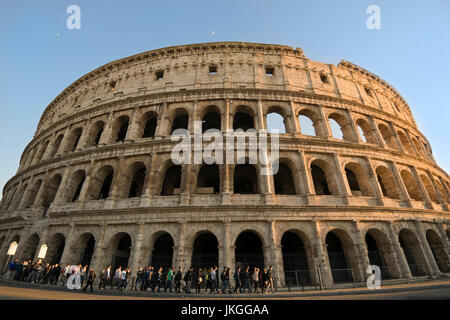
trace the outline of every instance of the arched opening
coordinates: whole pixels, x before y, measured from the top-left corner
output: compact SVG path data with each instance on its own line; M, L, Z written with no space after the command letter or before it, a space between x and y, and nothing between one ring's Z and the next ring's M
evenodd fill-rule
M278 172L274 175L273 176L274 182L275 194L294 195L297 194L294 181L291 170L288 166L280 162Z
M178 114L173 120L170 134L172 135L175 130L180 129L188 130L189 116L187 113L187 111L183 110L178 112L183 112L182 114Z
M235 113L233 119L233 128L234 130L241 129L244 131L246 131L250 129L255 129L254 120L254 118L251 112L242 110Z
M47 263L54 264L59 264L65 247L65 236L60 233L58 233L53 235L50 239L48 243L48 248L45 260Z
M366 172L362 167L362 166L356 163L348 163L345 167L346 176L352 195L359 196L371 196L373 193L368 180L368 176Z
M163 270L166 270L172 266L174 242L172 236L168 233L164 233L155 240L150 260L149 265L155 267L153 268L159 269L159 267L163 267Z
M329 124L330 122L330 127L333 138L338 139L349 141L353 141L353 138L349 122L348 121L345 117L341 115L336 113L333 113L328 116Z
M77 256L76 254L77 259L75 262L84 266L87 265L89 266L91 263L95 248L95 243L96 243L95 239L93 235L89 233L86 233L81 236L79 242L78 240Z
M14 199L14 202L12 204L12 208L13 210L18 208L19 205L23 198L28 187L28 184L24 184L21 189Z
M140 136L143 138L154 138L155 136L157 125L157 114L153 112L147 112L142 118L143 129L143 133Z
M57 174L47 183L46 188L43 195L43 201L42 206L45 208L49 208L51 204L52 204L54 200L61 182L61 175Z
M69 135L68 139L67 140L67 144L64 150L64 153L73 152L75 151L78 146L79 142L82 132L82 127L81 129L80 127L73 130L72 131Z
M383 166L380 166L376 168L376 170L377 180L379 184L382 191L384 197L386 197L394 199L400 199L399 191L392 173L388 168Z
M38 235L37 234L33 234L27 241L24 246L23 252L22 255L22 260L26 261L30 260L34 260L34 258L37 253L38 245L40 240Z
M263 248L263 244L259 236L255 232L247 230L241 233L236 240L235 245L235 267L240 267L244 269L249 266L252 271L254 267L258 267L262 271L265 266Z
M426 159L426 157L423 149L422 146L421 146L416 138L412 138L412 140L415 146L418 153L419 158L424 159Z
M414 178L411 173L406 170L402 170L401 172L401 176L408 193L410 198L413 199L417 201L422 201L422 195L419 189L417 182Z
M354 263L355 255L353 245L348 236L341 230L331 230L326 237L326 243L329 262L334 283L339 283L354 282L354 276L353 272L356 270L357 264Z
M444 202L446 202L450 204L450 198L448 197L444 188L444 184L437 178L435 176L435 185L436 185L438 190Z
M370 124L366 121L362 119L358 119L356 122L361 137L364 142L373 144L377 144L377 140L372 128Z
M283 234L281 241L285 279L286 286L290 287L295 286L302 286L311 285L312 281L310 273L310 264L304 243L301 238L296 232L288 231Z
M67 190L67 194L65 198L66 202L74 202L78 200L83 186L84 184L86 175L84 170L77 170L73 175L66 189Z
M32 187L27 193L26 199L24 201L23 207L26 208L32 207L36 199L36 197L40 189L42 184L42 180L40 179L34 183Z
M49 143L48 139L42 146L39 151L39 152L36 157L36 161L35 162L37 163L42 160L42 159L49 144Z
M112 134L113 142L120 142L125 140L127 134L129 123L129 117L124 115L116 119L113 124L112 129Z
M197 193L209 193L207 194L215 193L219 193L220 189L220 174L218 166L215 164L211 165L203 165L200 170L198 175L197 182Z
M218 241L215 235L210 232L203 232L197 236L194 242L191 262L191 266L196 270L201 268L204 270L218 265L219 252L218 251Z
M312 111L307 109L304 109L299 112L298 118L300 129L301 134L303 135L316 136L320 136L321 134L320 122L316 114Z
M412 276L422 276L426 275L425 263L425 259L422 251L421 246L415 234L411 231L407 229L402 229L399 234L399 241L402 248L408 264Z
M64 135L62 134L60 134L56 139L54 143L53 144L52 150L49 158L53 158L56 154L58 151L62 141Z
M235 166L234 175L234 194L258 194L258 176L256 170L254 166L249 164L239 164Z
M105 123L102 121L98 121L93 125L92 126L88 137L87 146L97 146L99 143L104 130Z
M378 127L380 133L386 146L387 146L394 149L398 149L397 146L392 130L385 125L383 124L379 124Z
M438 197L437 196L436 191L433 185L429 179L428 177L423 174L421 174L420 177L425 188L432 202L438 203L439 201Z
M449 257L445 250L445 248L439 236L435 231L430 229L426 233L426 238L433 255L438 267L441 272L450 272L450 266Z
M411 154L415 154L413 149L408 138L407 137L402 131L398 131L397 133L401 143L403 147L406 152Z
M137 169L136 170L133 176L129 190L128 197L129 198L137 197L141 197L143 193L144 185L146 174L146 170L145 166Z
M107 165L102 167L98 170L96 175L94 179L91 179L92 190L89 194L89 199L97 199L95 200L108 199L114 175L114 170L111 166Z
M116 270L119 267L124 268L128 267L132 243L131 238L127 233L120 233L113 238L114 238L116 244L114 252L112 258L111 267L112 265L112 270Z
M166 170L163 183L161 194L162 196L166 196L175 195L180 193L181 180L182 168L180 165L174 165L172 166Z
M205 132L210 129L214 129L221 130L221 118L220 114L216 111L211 111L209 112L203 116L202 121L202 133L206 133Z
M333 171L330 165L326 162L317 158L316 160L312 161L310 166L312 179L314 186L314 191L316 195L336 195L338 194Z
M366 234L365 239L370 265L377 265L380 269L381 275L381 279L390 279L394 277L390 273L395 274L395 270L391 270L392 263L395 263L395 256L393 256L393 250L387 239L384 234L380 231L376 229L370 229Z
M276 133L283 134L287 132L287 128L286 127L284 118L280 113L276 112L272 112L267 114L267 127L268 133Z

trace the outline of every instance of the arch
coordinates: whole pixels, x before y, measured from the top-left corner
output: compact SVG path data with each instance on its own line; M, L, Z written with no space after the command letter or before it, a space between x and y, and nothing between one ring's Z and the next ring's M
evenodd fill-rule
M408 138L407 137L403 132L399 130L398 132L397 130L397 134L399 138L404 150L408 153L413 154L415 154L413 149Z
M426 233L426 238L434 258L438 267L441 272L450 272L450 263L448 254L446 252L445 247L437 233L433 230L429 229Z
M219 250L218 248L219 244L217 239L215 235L208 231L200 231L196 236L194 241L191 261L191 265L195 270L199 270L200 268L204 270L218 265L219 261Z
M366 120L360 118L356 120L356 123L361 136L364 142L373 144L377 144L377 141L376 136L372 127Z
M202 118L202 133L204 133L208 130L210 129L214 129L221 130L221 119L220 110L215 106L208 106L205 111L205 113Z
M427 176L425 174L421 174L420 177L424 186L425 186L426 191L428 194L432 202L439 203L439 200L435 189L434 186Z
M365 237L365 241L370 265L375 265L379 267L381 272L381 278L384 279L401 278L400 272L397 268L397 259L392 245L389 241L387 236L383 232L378 229L374 228L370 228L366 233Z
M37 253L38 245L40 240L39 236L35 233L29 237L24 245L24 248L21 257L21 259L26 261L30 260L34 260L35 256Z
M320 117L313 111L309 109L301 109L298 114L298 118L300 129L301 134L305 135L318 136L323 136L321 128Z
M172 165L166 170L162 186L161 194L162 196L166 196L175 195L180 193L181 181L182 171L182 167L179 165Z
M177 108L179 109L175 110L172 122L170 134L171 136L175 130L180 129L188 130L189 124L189 113L186 109L182 108Z
M402 248L408 264L412 276L422 276L426 275L426 270L425 268L426 264L424 254L421 249L421 245L417 237L411 230L407 229L402 229L399 233L399 241Z
M312 179L314 186L314 191L316 195L339 195L338 190L332 167L325 161L321 159L316 159L312 161L310 166Z
M162 266L165 271L172 266L173 256L174 241L171 235L166 232L162 232L164 233L158 235L154 242L153 247L149 261L149 265L155 267L153 268L158 269Z
M314 270L312 261L311 252L307 252L303 239L308 238L300 231L289 230L284 233L281 239L283 262L283 266L285 277L285 282L287 287L296 286L312 285L311 270ZM309 241L306 242L309 246Z
M120 142L124 141L127 135L129 124L129 118L127 115L123 115L114 120L112 127L112 131L111 135L113 143L114 142Z
M28 187L28 183L25 183L21 188L18 194L16 195L12 204L12 210L17 209L25 194Z
M109 165L105 165L98 169L95 177L91 180L91 184L90 191L87 198L93 200L107 199L109 196L113 179L115 173L113 167Z
M365 169L359 164L352 162L345 165L345 170L346 176L352 195L358 196L362 195L363 196L373 196L373 192L370 183L368 175Z
M68 139L67 137L67 142L64 148L63 153L65 153L74 152L78 146L82 133L82 129L83 128L79 127L74 129L69 133Z
M46 183L45 188L43 195L43 199L42 206L45 208L49 208L51 204L52 204L54 200L60 185L62 179L60 174L57 174L52 177L48 183Z
M330 127L332 132L332 136L337 139L340 139L348 141L354 141L353 136L349 121L348 122L347 118L337 113L330 113L332 114L328 115L328 119L330 123Z
M257 172L254 166L250 164L237 164L234 169L234 194L255 194L259 193L258 177Z
M250 129L255 129L254 117L254 113L253 110L246 106L239 106L234 114L233 119L233 130L236 130L241 129L244 131L246 131Z
M58 135L58 136L53 144L51 153L49 158L53 158L56 154L58 151L61 144L62 140L64 136L63 134Z
M249 265L251 271L254 267L258 267L262 271L265 265L263 247L263 243L261 239L255 231L251 230L245 230L239 234L235 242L235 267L240 267L245 269Z
M408 193L410 198L411 198L417 201L422 201L422 195L419 189L418 184L416 180L409 171L405 170L401 170L401 176Z
M383 124L379 124L378 127L379 131L386 146L387 146L393 149L398 149L392 130L385 125Z
M37 195L40 189L42 184L42 180L40 179L38 179L33 185L31 189L28 190L26 197L24 201L23 206L24 208L28 208L32 206L35 203Z
M219 167L215 164L210 165L205 164L201 168L198 174L197 183L197 193L220 193L220 174Z
M269 111L267 114L266 121L266 125L268 132L269 133L274 132L272 133L276 133L283 134L288 132L288 130L286 124L285 117L278 111Z
M131 166L130 171L131 175L129 176L133 178L129 179L126 180L129 185L127 189L125 186L125 190L128 190L128 198L139 197L141 197L143 193L144 189L144 185L146 176L146 167L144 163L140 162L136 162Z
M435 185L436 185L443 200L444 201L450 204L450 198L448 197L444 188L444 186L439 179L435 177Z
M297 194L296 188L293 177L292 172L289 166L283 163L280 163L278 172L274 175L273 176L274 186L275 190L275 194L293 195Z
M46 262L52 264L59 264L65 247L65 239L64 235L60 233L57 233L51 236L47 244L48 248L45 259Z
M68 263L80 264L84 266L88 266L91 264L92 258L94 254L96 241L94 236L91 232L86 232L79 236L77 240L74 244L73 252L74 252L73 258Z
M419 143L417 139L418 138L413 137L412 140L415 146L418 153L419 158L423 159L427 159L426 158L424 151L422 147Z
M377 179L378 182L382 191L384 197L386 197L394 199L400 199L400 196L397 184L396 183L392 172L387 167L383 166L378 166L375 171L376 171Z
M45 141L43 145L41 147L38 154L37 153L35 162L37 163L41 161L42 160L46 150L47 150L49 144L49 140L48 140L46 141Z
M156 112L152 111L148 111L141 117L140 124L137 135L140 138L154 138L156 133L156 130L158 122L158 115Z
M106 257L111 256L111 262L112 270L116 270L119 267L124 268L128 267L131 252L132 242L131 238L129 234L125 232L120 232L115 234L110 241L105 253Z
M358 272L358 257L353 242L347 232L341 229L333 229L328 232L325 239L327 250L328 259L334 283L338 283L353 282Z
M105 128L105 122L101 120L94 122L89 131L86 143L86 146L97 146L99 143Z
M66 188L66 193L64 198L65 202L74 202L78 200L79 200L80 193L85 181L86 175L84 170L78 170L74 173L73 173L71 178Z

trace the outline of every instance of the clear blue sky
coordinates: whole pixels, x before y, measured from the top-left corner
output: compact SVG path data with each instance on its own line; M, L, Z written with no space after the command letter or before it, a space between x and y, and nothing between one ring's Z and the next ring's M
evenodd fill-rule
M302 48L310 59L336 64L342 59L349 60L378 75L394 86L408 102L420 129L430 140L437 163L448 172L450 171L449 127L450 105L450 0L437 0L423 1L399 0L285 1L281 0L137 1L88 1L0 0L0 102L1 109L0 128L0 188L15 174L22 151L31 140L43 110L61 91L82 75L110 61L145 51L162 47L183 44L216 41L242 41L283 44ZM67 30L66 25L66 8L74 3L81 8L81 30ZM374 3L381 8L381 30L368 30L366 8Z

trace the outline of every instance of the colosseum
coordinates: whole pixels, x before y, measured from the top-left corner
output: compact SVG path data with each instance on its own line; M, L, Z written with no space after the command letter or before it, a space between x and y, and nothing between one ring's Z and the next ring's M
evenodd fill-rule
M147 265L183 267L230 266L273 266L277 286L330 287L347 283L365 283L369 265L379 265L382 279L436 278L449 272L450 202L450 177L434 160L430 143L418 129L407 102L392 86L376 75L344 59L337 66L309 60L300 49L282 45L235 42L218 42L169 47L145 52L106 64L79 78L55 98L44 111L33 138L23 152L17 173L5 184L0 209L0 264L3 270L12 257L6 254L11 243L18 243L14 258L37 261L39 249L47 245L44 263L88 264L97 272L108 266L131 266L133 276L138 267ZM195 121L201 121L203 132L214 127L225 133L230 129L266 129L270 118L280 119L279 152L279 171L274 175L261 175L262 164L175 164L171 158L171 151L176 143L170 138L174 130L182 128L192 131Z

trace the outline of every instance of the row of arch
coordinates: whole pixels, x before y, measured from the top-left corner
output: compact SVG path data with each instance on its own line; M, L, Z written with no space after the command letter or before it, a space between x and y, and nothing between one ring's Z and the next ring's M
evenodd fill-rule
M110 264L114 268L130 266L133 247L132 237L126 232L117 232L109 241L101 253L96 251L96 239L92 233L86 232L78 237L73 244L67 245L63 234L59 233L53 234L48 240L48 249L45 262L53 264L60 263L64 250L69 250L64 263L90 265L95 254L102 256L97 267L103 268ZM317 283L317 276L315 272L313 241L300 229L289 229L281 236L280 243L285 284L292 285L295 276L298 284L298 273L302 274L302 285L309 285ZM334 228L325 233L324 249L328 267L334 283L358 281L363 267L360 255L351 236L344 229ZM393 243L384 232L376 228L370 228L365 232L364 243L369 263L380 267L382 279L402 278L402 272L398 263ZM249 266L262 268L270 263L265 250L265 241L257 231L249 229L241 232L237 237L234 244L234 265L244 267ZM168 231L159 231L152 235L139 259L139 266L150 265L166 269L179 263L175 258L175 242L173 237ZM213 232L205 230L197 233L192 244L189 265L196 269L219 266L219 241ZM422 246L418 236L410 229L404 228L399 231L397 238L401 248L411 276L423 276L430 273ZM441 239L433 229L428 229L425 233L427 242L440 272L450 272L449 257L443 241L450 241L450 236L447 230L447 239ZM35 260L40 239L36 233L27 239L20 257L25 260ZM11 240L19 243L20 237L16 236ZM4 235L0 240L0 248L5 239Z
M289 107L273 106L266 108L262 123L258 118L258 112L251 107L246 105L235 106L230 125L225 122L226 114L215 105L208 105L199 111L196 120L202 121L202 132L212 129L231 128L235 130L261 129L266 128L270 131L276 129L281 133L298 133L325 138L329 136L352 142L364 142L388 147L414 155L434 162L429 144L401 129L396 129L391 123L379 121L364 115L354 114L354 121L348 112L341 110L331 110L326 114L322 114L318 106L304 106L296 111L296 121L290 121L292 112ZM60 133L53 138L49 137L29 151L27 155L22 159L21 166L25 167L54 157L58 154L65 154L83 148L123 141L127 139L154 138L158 133L162 136L171 135L175 130L180 129L192 130L190 122L191 115L188 109L183 107L176 107L165 116L155 111L148 111L138 115L120 112L111 122L104 117L99 117L87 126L83 123L72 125L71 129Z
M190 172L192 183L185 186L185 193L216 194L224 193L225 165L207 164L190 167L173 164L171 160L165 160L159 163L154 170L150 171L145 159L135 160L130 159L119 173L113 163L100 166L87 176L88 167L72 168L62 172L54 173L46 182L41 178L36 178L30 183L24 183L10 191L2 202L2 211L40 207L49 208L56 198L60 204L78 201L100 200L109 198L122 199L140 197L145 194L168 196L180 194L183 188L182 182L187 180L186 175ZM399 169L386 163L378 163L371 168L371 164L360 159L346 160L342 165L342 178L338 167L325 157L313 158L306 162L307 168L305 178L299 165L292 158L280 157L278 172L272 176L273 195L297 195L306 194L341 196L345 194L370 197L383 197L400 200L409 198L418 201L426 202L427 198L432 202L443 205L450 204L449 187L445 181L423 171L417 171L413 168L404 167ZM230 166L230 193L239 194L257 194L264 193L258 165L249 164L246 158L246 163ZM67 175L62 186L63 175Z

